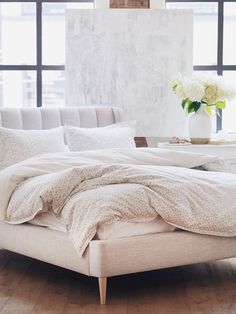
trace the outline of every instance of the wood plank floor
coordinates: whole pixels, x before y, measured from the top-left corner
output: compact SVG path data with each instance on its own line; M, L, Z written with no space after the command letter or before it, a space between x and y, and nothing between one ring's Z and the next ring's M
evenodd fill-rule
M236 259L206 263L131 275L115 277L108 280L108 305L100 306L97 280L57 267L6 251L0 250L0 313L15 313L19 314L36 313L49 314L58 313L94 314L183 314L188 313L201 314L236 314Z

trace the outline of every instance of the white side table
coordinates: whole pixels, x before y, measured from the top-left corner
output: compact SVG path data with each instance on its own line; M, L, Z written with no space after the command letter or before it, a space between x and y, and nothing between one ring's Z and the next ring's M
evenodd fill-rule
M221 157L233 163L236 163L236 144L221 144L217 145L209 144L202 145L192 144L176 144L162 143L158 143L158 147L176 151L199 153L211 155L215 155L219 157Z

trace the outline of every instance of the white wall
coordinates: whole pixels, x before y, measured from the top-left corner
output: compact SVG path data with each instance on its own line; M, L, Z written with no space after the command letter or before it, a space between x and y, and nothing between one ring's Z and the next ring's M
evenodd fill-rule
M109 105L122 107L125 111L128 119L136 119L138 124L138 136L159 136L167 137L176 135L183 136L185 132L185 116L178 101L171 91L170 82L173 76L180 72L186 73L192 71L192 42L193 24L191 12L182 10L152 10L114 9L112 10L69 10L67 14L66 59L66 106L72 106Z

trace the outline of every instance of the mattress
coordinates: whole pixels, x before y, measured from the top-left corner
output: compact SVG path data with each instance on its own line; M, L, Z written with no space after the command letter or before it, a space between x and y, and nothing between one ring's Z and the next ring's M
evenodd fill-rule
M123 222L118 222L110 224L103 224L99 226L97 231L96 238L100 240L107 240L128 237L134 236L151 234L165 232L170 232L175 230L176 228L165 222L161 217L157 217L156 219L148 222L131 223ZM38 215L32 220L28 223L35 225L41 226L66 233L67 232L66 228L66 224L60 219L51 213L43 213Z

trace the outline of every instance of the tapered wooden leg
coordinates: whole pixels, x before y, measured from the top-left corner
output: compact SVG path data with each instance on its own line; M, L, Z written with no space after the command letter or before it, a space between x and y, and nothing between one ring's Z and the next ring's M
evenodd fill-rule
M105 277L102 277L98 278L99 282L99 286L100 298L100 302L102 305L106 304L106 298L107 282L107 278Z

